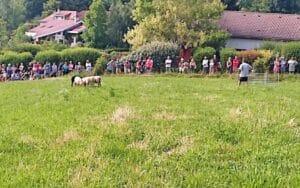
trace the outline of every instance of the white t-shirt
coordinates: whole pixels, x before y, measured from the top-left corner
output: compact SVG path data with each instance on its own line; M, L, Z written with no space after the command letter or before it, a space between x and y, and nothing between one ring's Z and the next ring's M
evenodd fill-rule
M170 68L172 63L172 60L171 59L167 59L165 62L165 66L168 68Z
M294 72L297 64L297 61L293 60L289 60L288 62L289 66L289 72Z
M250 65L244 62L240 65L239 70L241 71L240 76L241 77L248 77L252 68Z
M208 65L209 61L208 59L204 59L202 63L203 67L207 68L209 64Z

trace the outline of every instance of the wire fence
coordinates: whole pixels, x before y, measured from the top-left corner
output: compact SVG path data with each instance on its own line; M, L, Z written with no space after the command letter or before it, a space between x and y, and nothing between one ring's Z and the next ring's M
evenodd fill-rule
M280 74L266 73L252 73L251 75L250 73L249 79L249 83L252 84L278 84L280 80Z

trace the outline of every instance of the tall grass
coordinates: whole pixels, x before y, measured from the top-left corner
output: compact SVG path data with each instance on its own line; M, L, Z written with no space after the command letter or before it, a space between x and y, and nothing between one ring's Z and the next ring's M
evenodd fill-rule
M0 84L0 187L34 187L38 186L53 187L118 187L122 186L135 187L298 187L300 183L300 143L300 82L284 81L277 86L250 85L237 88L235 80L224 78L147 77L104 77L104 86L100 88L71 88L68 79L60 79L26 82L15 82Z

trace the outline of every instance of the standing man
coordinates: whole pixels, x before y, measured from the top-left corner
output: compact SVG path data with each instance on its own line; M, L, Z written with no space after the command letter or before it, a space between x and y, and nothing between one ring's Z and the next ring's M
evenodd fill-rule
M238 85L240 86L242 82L244 82L248 83L248 78L250 73L252 69L252 68L249 64L244 61L244 58L242 62L242 63L239 68L240 73L239 77L239 81Z
M289 68L289 73L291 74L295 74L296 68L296 66L298 63L293 56L288 62Z
M206 56L205 56L202 63L203 70L204 74L208 74L209 72L209 61Z
M166 73L172 72L171 71L171 69L172 61L170 57L169 55L165 61L165 63Z

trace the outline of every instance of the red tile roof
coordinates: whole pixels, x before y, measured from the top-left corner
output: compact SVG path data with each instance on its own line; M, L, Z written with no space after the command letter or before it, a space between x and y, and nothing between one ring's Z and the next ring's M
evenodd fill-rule
M300 15L285 14L267 13L250 12L236 11L225 11L219 22L222 29L226 30L235 38L240 38L263 39L278 40L289 41L300 40Z
M72 11L58 11L40 21L40 24L36 27L31 29L28 33L31 33L31 37L32 35L34 39L36 39L62 32L75 29L80 26L81 28L83 17L84 19L85 11L80 12ZM59 17L63 17L65 19L60 19Z

